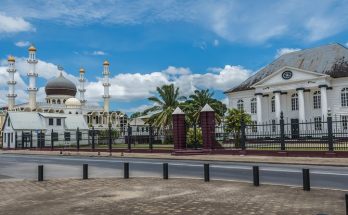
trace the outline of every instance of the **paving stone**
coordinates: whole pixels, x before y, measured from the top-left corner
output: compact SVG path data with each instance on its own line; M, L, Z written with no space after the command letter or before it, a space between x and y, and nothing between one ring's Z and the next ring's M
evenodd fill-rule
M314 189L309 192L305 192L298 188L279 186L263 185L259 187L255 187L247 183L216 181L206 183L201 180L188 179L166 180L151 178L135 178L127 180L113 178L103 179L75 180L71 179L59 180L51 180L42 182L30 181L12 181L0 182L0 214L10 215L15 214L37 215L48 214L91 214L164 214L187 214L192 215L213 214L224 215L222 214L265 215L316 214L339 215L345 213L344 191Z

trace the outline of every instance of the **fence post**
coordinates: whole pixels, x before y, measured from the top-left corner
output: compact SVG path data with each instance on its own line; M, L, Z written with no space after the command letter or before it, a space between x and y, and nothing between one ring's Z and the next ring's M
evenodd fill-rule
M253 182L254 186L259 186L259 167L257 166L253 166Z
M109 151L111 154L112 150L112 130L111 123L109 123L108 132L108 143Z
M216 148L215 139L215 111L208 105L210 104L205 104L205 106L201 109L200 114L200 119L202 134L203 144L203 148L206 149L211 150Z
M127 134L127 141L128 139L127 144L128 150L131 151L131 140L132 132L132 128L128 123Z
M92 126L92 151L96 150L95 149L95 133L94 126Z
M310 191L310 176L309 169L304 169L302 170L303 174L303 190L306 191Z
M54 148L54 144L53 133L53 128L51 131L51 150L55 149Z
M242 150L245 150L246 149L246 145L245 144L246 140L246 136L245 131L246 127L243 117L241 120L241 131L240 146Z
M76 136L76 142L77 140L76 144L77 142L76 148L77 146L77 150L78 152L80 148L80 144L79 131L79 127L77 127Z
M23 133L24 134L22 130L21 137L21 144L22 144L21 148L24 149L24 140L23 135L24 137Z
M205 182L209 182L210 180L210 179L209 164L204 164L204 180Z
M151 124L150 123L149 130L149 148L151 151L152 153L153 147L153 129Z
M83 179L88 179L88 164L83 164Z
M44 148L43 147L42 133L41 129L40 132L40 137L38 139L39 142L37 143L40 144L40 149Z
M168 163L163 163L163 179L168 179Z
M17 144L18 139L17 132L15 132L15 149L17 149L18 143Z
M33 146L33 133L31 129L30 143L30 148L34 147Z
M280 119L279 123L280 127L280 138L281 150L284 151L285 149L285 137L284 122L284 118L282 110L280 114Z
M129 177L129 163L127 162L128 163L124 163L124 179L128 179Z
M348 215L348 194L345 194L345 199L346 211L346 215Z
M43 174L43 165L39 165L38 168L38 181L43 181L43 177L44 179Z
M328 138L328 147L330 152L334 151L333 142L333 135L332 120L331 112L329 110L327 118L327 122Z

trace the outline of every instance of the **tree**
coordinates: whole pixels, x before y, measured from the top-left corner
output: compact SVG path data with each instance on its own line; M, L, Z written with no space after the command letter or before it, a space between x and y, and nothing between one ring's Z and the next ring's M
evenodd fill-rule
M225 132L230 133L232 133L234 136L236 149L240 147L241 125L241 121L243 120L246 125L252 124L251 116L243 110L233 109L229 109L228 112L227 116L225 118Z
M189 100L185 101L186 102L182 105L187 117L187 122L191 125L198 124L199 120L200 113L203 107L207 104L209 104L215 112L216 117L217 121L219 121L220 122L225 113L227 109L225 104L218 100L213 98L214 93L209 91L209 89L205 89L207 90L195 90L193 94L189 96Z
M171 85L165 85L156 88L159 97L153 96L148 98L149 101L154 102L154 106L144 111L144 114L153 113L154 113L146 122L153 125L154 126L164 128L171 128L172 126L172 113L174 112L175 108L179 106L179 100L185 99L185 97L180 97L179 94L179 88L175 88L173 84L169 84Z
M129 117L132 119L139 117L144 115L144 113L140 112L136 112L134 113Z

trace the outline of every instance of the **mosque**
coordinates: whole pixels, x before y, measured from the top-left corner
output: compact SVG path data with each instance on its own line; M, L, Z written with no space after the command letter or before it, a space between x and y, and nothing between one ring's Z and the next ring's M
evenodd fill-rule
M79 71L79 85L78 90L74 83L63 75L61 66L57 68L61 71L58 77L48 81L45 87L46 96L45 101L37 101L37 94L38 88L36 82L38 75L36 68L38 61L36 57L37 49L32 45L28 48L29 56L26 62L30 65L30 69L27 74L29 82L27 90L28 94L28 103L16 104L16 82L14 78L16 73L15 60L13 56L8 57L8 70L9 75L8 86L8 103L7 107L2 107L3 111L0 115L0 122L2 126L2 131L4 131L7 117L12 114L14 117L17 112L23 112L15 118L28 118L28 124L31 124L30 120L35 113L40 116L60 118L62 115L67 121L74 122L68 118L75 119L79 118L84 120L87 129L93 127L97 130L106 129L110 123L113 128L123 128L127 122L127 115L119 111L110 111L110 92L109 94L110 83L109 79L110 73L109 68L110 64L107 60L103 62L103 80L104 94L102 95L103 101L103 107L89 104L85 97L85 84L86 80L85 75L85 71L82 67ZM22 130L35 130L29 125L27 125L28 128L22 128ZM79 91L78 98L76 92ZM17 131L11 131L12 133Z

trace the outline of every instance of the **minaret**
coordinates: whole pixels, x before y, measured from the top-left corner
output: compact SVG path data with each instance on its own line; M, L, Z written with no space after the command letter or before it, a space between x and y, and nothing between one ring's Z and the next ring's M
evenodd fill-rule
M36 72L36 65L38 62L38 60L36 58L36 48L32 45L31 45L28 50L29 52L29 56L27 60L27 61L30 65L30 70L27 74L29 81L29 85L27 89L29 94L29 106L31 110L37 109L36 108L36 96L38 89L36 86L36 79L38 76L38 74Z
M85 70L82 68L81 67L79 72L80 74L79 82L80 84L80 88L78 89L80 93L80 101L82 106L84 106L86 102L85 96L84 94L86 90L84 87L85 87L85 80L86 80L84 76L85 74Z
M109 112L109 105L110 101L109 89L110 85L109 78L110 73L109 68L109 62L105 60L103 64L104 69L103 72L103 79L104 93L103 97L104 101L104 112Z
M17 96L17 94L15 94L15 88L16 82L14 79L14 75L16 72L15 63L15 59L12 55L8 57L8 67L7 71L9 74L9 81L7 82L8 86L8 95L7 93L8 101L8 110L12 110L14 108L15 104L15 99Z

